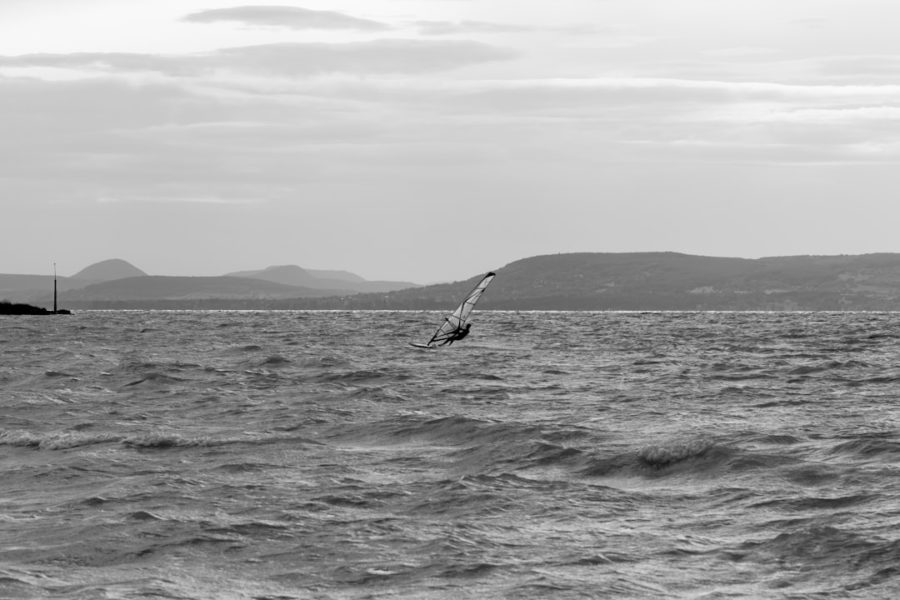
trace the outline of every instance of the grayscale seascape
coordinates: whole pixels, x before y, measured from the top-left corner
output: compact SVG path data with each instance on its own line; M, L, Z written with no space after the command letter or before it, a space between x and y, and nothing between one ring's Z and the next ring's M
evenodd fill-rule
M412 349L407 342L428 339L440 315L427 312L167 312L133 311L0 319L0 598L344 599L371 598L895 598L900 592L900 410L898 404L900 313L548 313L478 312L470 338L439 351Z

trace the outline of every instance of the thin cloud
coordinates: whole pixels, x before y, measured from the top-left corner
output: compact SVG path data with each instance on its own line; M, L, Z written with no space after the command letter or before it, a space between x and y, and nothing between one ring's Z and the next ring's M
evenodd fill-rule
M167 84L137 85L122 77L98 77L76 82L0 79L0 178L38 188L51 172L57 188L41 194L71 194L131 198L138 188L152 198L288 198L302 186L339 182L382 182L398 180L411 169L438 177L450 168L488 171L521 164L524 171L539 165L572 167L625 161L630 163L711 162L786 164L879 164L898 155L899 86L814 86L663 79L583 79L455 81L448 78L352 77L277 79L278 93L238 93L230 81L214 78L200 86L191 80L171 80ZM192 55L190 69L213 72L226 66L259 75L267 72L256 63L279 62L279 74L305 72L306 65L281 64L289 54L276 47L233 49L240 56ZM34 64L103 65L110 69L155 66L172 71L173 67L157 56L84 54L76 55L32 55L26 59ZM402 64L407 72L441 63L429 58L416 65Z
M328 73L366 74L371 73L418 73L449 70L470 65L513 58L515 54L508 50L472 41L384 40L342 44L316 43L287 43L228 48L202 54L180 55L164 55L129 53L36 54L0 57L0 67L46 67L118 72L148 71L173 76L199 76L223 70L231 70L260 75L305 76Z
M810 85L751 82L650 78L586 78L582 79L531 79L527 80L480 82L470 85L464 82L456 86L455 92L486 108L503 106L505 110L516 109L520 110L569 105L595 105L599 102L615 102L627 106L633 103L675 105L688 103L727 104L760 101L809 102L826 101L864 102L870 104L874 98L892 102L900 92L900 85ZM449 91L455 91L451 85Z
M879 123L884 126L900 124L900 106L892 105L831 107L818 108L814 107L786 108L779 110L770 110L751 115L743 114L727 115L722 121L772 123L825 124L854 124L858 127L866 123Z
M42 53L13 56L0 56L0 67L67 69L94 72L157 72L169 75L186 75L196 72L197 59L193 57L180 57L152 54L126 53L76 52L75 53L59 54Z
M875 78L886 78L890 81L900 82L900 56L894 55L860 55L858 56L842 56L821 58L817 62L821 73L830 77L837 76L842 78L871 80Z
M465 20L467 21L417 21L415 24L423 35L430 35L434 36L479 33L525 33L537 31L536 27L526 26L521 26L479 21Z
M468 41L454 41L438 42L414 40L381 40L377 41L343 44L278 44L228 49L217 52L212 58L220 66L238 66L249 71L288 75L299 75L319 73L416 73L449 70L460 67L493 61L511 59L514 55L509 51L485 44Z
M815 29L819 29L824 27L829 24L830 20L822 17L809 17L807 18L803 18L793 19L789 22L793 25Z
M189 14L183 18L184 21L198 23L234 22L254 26L281 27L298 30L317 29L324 30L345 29L364 31L382 31L390 29L388 25L372 20L359 18L333 11L320 11L288 6L241 6L229 8L208 10Z
M414 23L422 35L437 36L467 34L489 34L553 32L576 35L581 34L585 35L603 33L600 29L592 26L576 26L560 27L531 26L472 20L452 21L437 21L421 20Z
M120 204L153 203L192 204L233 205L259 205L268 202L264 199L257 198L237 197L231 198L227 197L210 195L206 196L164 196L160 197L132 194L127 196L100 196L95 199L96 204Z

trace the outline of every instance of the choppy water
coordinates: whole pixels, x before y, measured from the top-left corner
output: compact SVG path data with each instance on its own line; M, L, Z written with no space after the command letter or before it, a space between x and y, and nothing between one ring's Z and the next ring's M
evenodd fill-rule
M176 598L180 599L483 598L895 598L900 589L900 313L478 313L471 337L442 351L413 350L406 341L428 337L438 317L430 312L82 312L70 317L0 317L0 598Z

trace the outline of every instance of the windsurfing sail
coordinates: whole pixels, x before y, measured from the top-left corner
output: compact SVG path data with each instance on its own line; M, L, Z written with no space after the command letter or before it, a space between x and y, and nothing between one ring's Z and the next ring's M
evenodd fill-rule
M454 333L462 329L474 307L494 278L495 272L488 272L468 294L450 315L445 317L443 322L431 338L426 344L413 344L414 346L432 348L454 340Z

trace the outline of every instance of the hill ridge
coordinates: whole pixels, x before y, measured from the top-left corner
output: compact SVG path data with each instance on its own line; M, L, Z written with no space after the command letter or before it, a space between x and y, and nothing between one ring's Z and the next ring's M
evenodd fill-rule
M113 258L93 263L69 278L73 279L94 282L110 281L129 277L146 276L147 274L127 261L117 258Z
M859 255L800 255L781 257L747 258L703 256L672 252L591 253L582 252L540 255L516 260L496 270L497 278L479 305L479 309L542 310L900 310L900 253L875 253ZM474 284L476 276L464 281L399 291L382 296L360 295L344 299L333 307L356 308L449 308Z
M499 268L487 268L467 280L398 290L361 292L338 285L330 288L296 286L253 278L143 276L99 283L74 291L72 278L60 282L68 305L76 308L145 307L300 309L451 309L483 273L494 269L498 276L479 305L479 309L534 310L900 310L900 254L883 252L853 255L801 255L755 258L717 257L671 252L601 253L582 252L538 255L517 260ZM24 276L0 276L0 292L19 284L28 285L33 293L47 294L47 280ZM296 274L301 268L287 265Z

